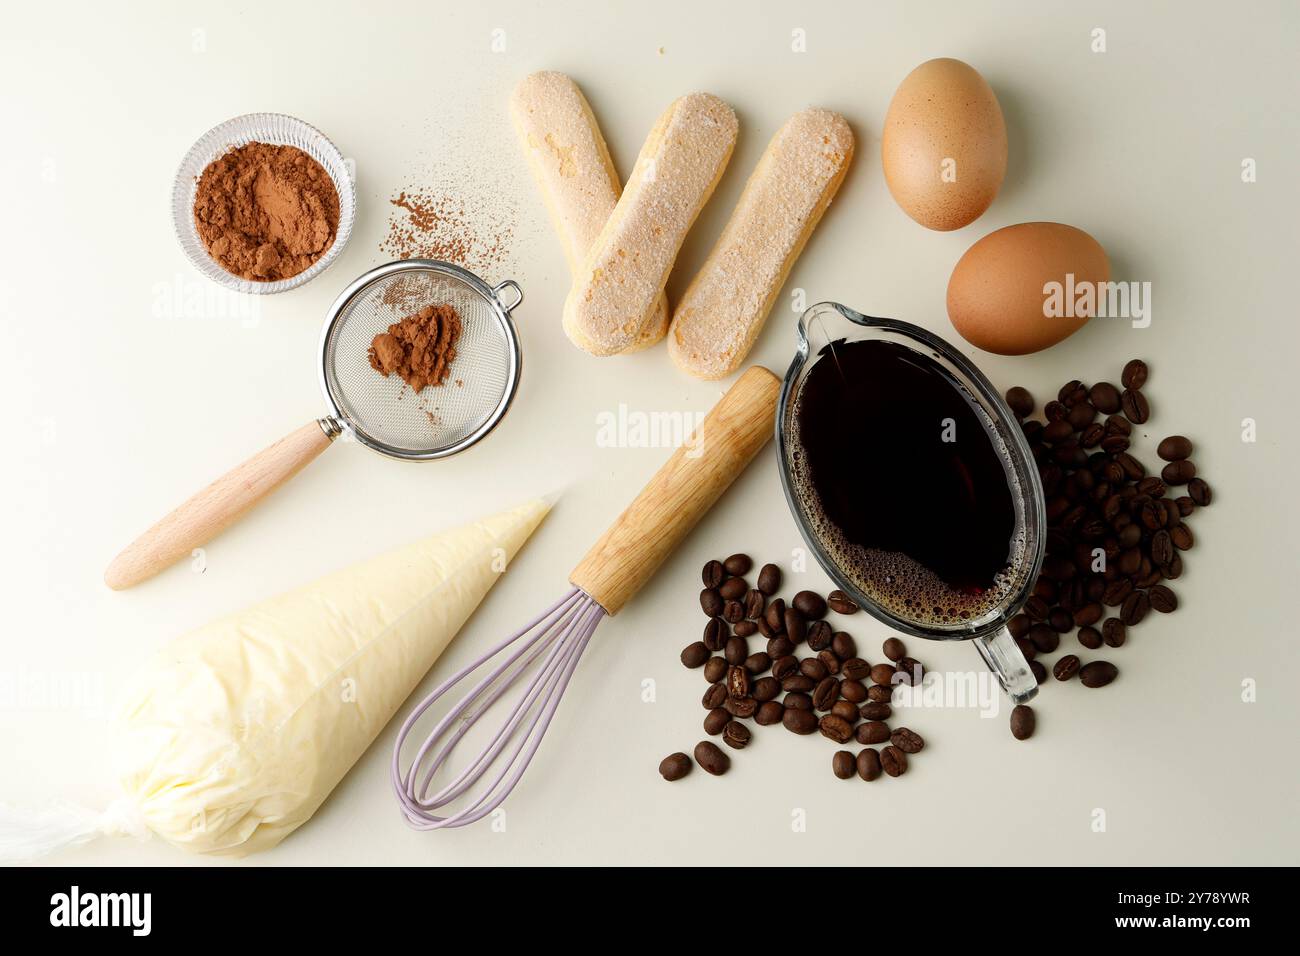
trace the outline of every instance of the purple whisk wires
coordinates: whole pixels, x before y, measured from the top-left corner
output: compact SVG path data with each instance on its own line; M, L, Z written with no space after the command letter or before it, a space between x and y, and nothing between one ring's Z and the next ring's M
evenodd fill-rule
M506 799L524 773L537 750L581 656L606 612L576 586L538 617L441 684L415 708L402 725L395 743L391 767L391 781L408 824L420 831L463 826L490 814ZM432 780L467 732L503 695L523 679L536 663L537 669L494 737L468 766L436 792L431 792ZM499 654L504 655L435 726L416 753L408 771L401 770L401 750L416 723L429 708L456 685ZM495 769L497 775L461 809L442 817L436 813L465 795ZM503 654L518 641L519 646Z

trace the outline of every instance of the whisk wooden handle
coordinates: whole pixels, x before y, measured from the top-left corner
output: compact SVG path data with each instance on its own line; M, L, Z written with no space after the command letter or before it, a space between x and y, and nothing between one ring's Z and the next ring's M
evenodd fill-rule
M616 614L649 578L772 436L780 382L768 369L755 365L742 374L704 420L690 442L677 450L581 561L570 576L570 583L582 589L610 615Z
M109 565L104 576L105 584L116 590L128 588L155 575L216 536L320 454L332 441L319 422L313 420L255 455L201 490L160 520L124 549Z

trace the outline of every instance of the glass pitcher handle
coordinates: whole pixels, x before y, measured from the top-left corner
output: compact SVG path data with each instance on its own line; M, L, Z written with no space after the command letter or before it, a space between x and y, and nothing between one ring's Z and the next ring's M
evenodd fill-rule
M1038 693L1038 684L1022 652L1005 627L994 633L975 639L975 645L990 670L994 673L1005 691L1015 704L1027 703Z

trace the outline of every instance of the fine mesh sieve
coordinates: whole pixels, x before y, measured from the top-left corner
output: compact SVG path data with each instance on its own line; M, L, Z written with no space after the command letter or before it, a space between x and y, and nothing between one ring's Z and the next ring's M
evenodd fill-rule
M333 414L312 420L216 480L151 527L113 560L104 574L107 585L120 590L147 579L205 544L300 470L342 434L388 456L405 460L442 459L470 447L489 433L505 415L516 393L521 367L521 348L510 312L523 300L518 284L508 279L493 287L465 269L437 260L404 260L377 267L350 284L331 306L320 341L321 384ZM446 381L416 393L398 376L384 376L370 365L368 354L373 338L394 323L430 305L451 305L461 317L462 329Z
M361 443L392 457L417 461L442 458L465 449L485 436L505 414L517 389L521 362L519 341L510 313L523 298L518 286L510 279L492 288L470 272L450 264L433 260L405 260L378 267L359 278L340 295L331 309L321 336L321 383L336 420L333 425L350 430ZM415 395L399 376L382 376L370 366L367 355L371 340L391 324L429 304L450 304L462 318L462 330L447 383ZM507 305L501 298L506 291L513 296Z

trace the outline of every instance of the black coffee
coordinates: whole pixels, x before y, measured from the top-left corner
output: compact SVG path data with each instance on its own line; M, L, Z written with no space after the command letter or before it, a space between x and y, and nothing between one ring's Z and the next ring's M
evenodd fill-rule
M1011 475L983 410L946 378L941 365L919 352L897 343L873 340L829 345L804 378L795 402L795 433L791 453L796 491L815 530L835 562L875 603L912 622L933 626L956 625L998 607L1014 584L1014 569L1023 555L1023 538L1018 533Z

